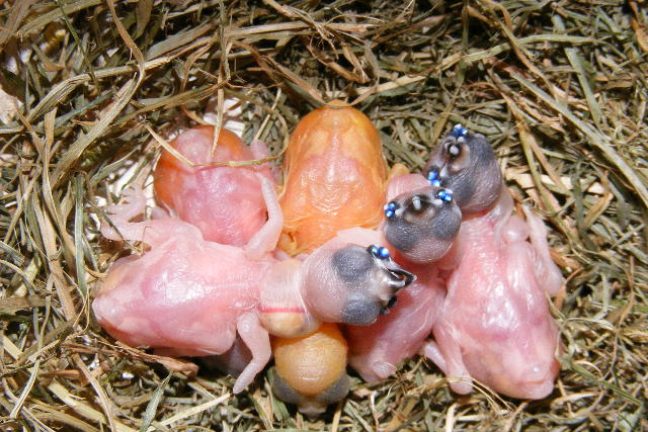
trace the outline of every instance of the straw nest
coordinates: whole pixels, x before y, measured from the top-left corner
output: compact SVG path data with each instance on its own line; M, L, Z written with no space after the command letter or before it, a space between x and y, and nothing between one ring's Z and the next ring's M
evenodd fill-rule
M322 430L646 430L648 270L648 129L645 122L648 99L648 18L646 1L384 1L247 1L191 0L118 2L114 0L0 0L0 113L3 119L0 129L0 234L1 430L234 430L299 429ZM296 121L315 106L335 98L346 99L367 114L378 126L389 162L405 162L413 171L423 166L428 151L453 123L460 122L492 139L515 198L534 207L548 222L553 256L567 277L564 291L551 302L563 343L560 378L551 397L533 402L505 399L483 388L467 398L452 395L442 374L428 361L412 358L393 378L371 386L354 377L350 397L319 419L308 420L272 397L263 375L247 393L231 395L232 378L205 371L193 379L168 370L182 363L118 344L96 325L89 308L96 284L120 252L97 235L102 203L116 201L127 177L150 170L164 137L197 122L209 111L219 125L226 119L225 100L238 101L248 143L255 136L270 144L278 158Z

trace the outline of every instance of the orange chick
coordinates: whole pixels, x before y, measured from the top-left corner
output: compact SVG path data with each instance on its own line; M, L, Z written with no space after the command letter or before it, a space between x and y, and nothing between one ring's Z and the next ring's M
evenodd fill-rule
M349 379L346 372L348 346L337 325L325 322L317 331L306 336L294 338L273 338L272 345L275 361L275 368L271 376L271 383L274 392L281 400L298 405L299 410L307 415L316 415L324 412L327 406L344 398L349 391Z
M378 132L371 122L363 113L337 100L328 105L311 112L300 121L290 138L284 161L285 179L284 190L280 200L284 216L284 227L280 243L282 249L292 255L311 251L331 238L340 230L355 227L373 228L381 221L386 189L387 169Z
M386 191L387 169L378 132L368 118L361 112L339 101L335 101L310 113L300 121L290 138L284 161L285 183L280 201L284 215L284 227L280 243L282 249L292 255L310 252L335 236L339 230L356 227L374 228L381 220ZM273 345L276 367L271 379L274 393L282 400L298 405L299 410L310 416L324 411L327 405L343 399L348 392L349 380L346 371L348 346L336 324L326 324L308 336L296 339L274 338Z

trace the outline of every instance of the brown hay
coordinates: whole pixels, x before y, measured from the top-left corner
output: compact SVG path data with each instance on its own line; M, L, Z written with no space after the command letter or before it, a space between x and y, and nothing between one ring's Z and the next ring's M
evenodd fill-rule
M514 1L308 2L186 0L123 2L92 0L0 1L0 87L24 103L9 123L0 125L0 334L0 430L235 430L298 429L321 430L648 430L646 419L648 242L648 129L645 122L648 99L648 10L645 0L533 2ZM425 359L411 359L393 378L371 386L355 378L349 398L320 419L308 420L272 397L265 377L242 395L231 396L231 377L169 373L164 366L191 371L191 365L120 345L103 333L93 320L89 308L95 286L117 254L99 240L97 197L115 200L109 189L127 168L148 171L164 137L200 118L208 105L215 108L222 123L225 98L242 100L246 126L245 139L262 138L280 155L292 126L311 108L334 98L346 99L368 114L379 128L388 160L421 169L428 151L452 123L460 122L492 139L515 197L532 205L550 222L553 254L567 278L566 290L552 302L562 335L561 373L555 392L545 400L529 402L504 399L484 388L465 398L451 394L441 373ZM31 50L23 62L19 53Z

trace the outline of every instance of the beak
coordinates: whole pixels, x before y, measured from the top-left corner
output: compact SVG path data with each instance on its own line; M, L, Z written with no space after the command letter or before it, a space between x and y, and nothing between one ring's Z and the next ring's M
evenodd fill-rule
M396 290L401 289L411 284L416 280L416 276L412 273L405 270L398 265L393 259L390 258L385 260L381 260L380 264L388 273L390 281L389 282L390 287Z

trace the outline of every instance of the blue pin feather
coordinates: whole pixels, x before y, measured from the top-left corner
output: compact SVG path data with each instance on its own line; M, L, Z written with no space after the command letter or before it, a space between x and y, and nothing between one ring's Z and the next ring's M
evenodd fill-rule
M439 170L437 168L433 168L431 169L430 169L427 175L427 179L428 181L432 186L439 187L441 186L441 182Z
M390 254L388 249L382 246L378 248L378 257L382 259L386 259L390 257Z
M437 192L436 197L448 203L452 202L453 198L453 194L451 190L447 189L441 189Z
M468 131L464 126L460 124L456 124L453 128L451 133L453 137L457 138L466 137Z

